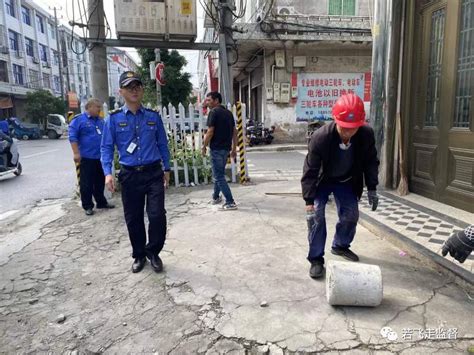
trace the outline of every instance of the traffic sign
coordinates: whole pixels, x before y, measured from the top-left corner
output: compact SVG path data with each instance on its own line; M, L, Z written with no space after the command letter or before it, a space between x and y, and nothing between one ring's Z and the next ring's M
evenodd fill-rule
M164 72L165 66L162 62L158 63L157 63L155 67L155 78L158 84L162 86L166 85L165 84Z

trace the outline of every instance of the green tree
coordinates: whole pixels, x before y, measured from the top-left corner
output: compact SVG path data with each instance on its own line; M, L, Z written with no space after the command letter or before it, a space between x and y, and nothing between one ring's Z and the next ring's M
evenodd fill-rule
M27 117L31 122L38 123L42 120L46 118L48 114L64 114L66 109L66 105L62 98L54 96L50 91L41 89L36 91L27 93L26 101L26 105L25 109Z
M162 49L160 52L161 60L165 65L164 71L166 84L162 88L162 105L166 107L169 103L177 107L180 102L186 107L190 102L190 95L192 91L192 85L190 81L191 75L183 70L187 63L186 59L175 50L170 51ZM137 50L141 58L141 65L138 70L144 84L145 89L144 102L156 105L156 82L150 78L149 62L154 61L155 59L154 49L142 48Z

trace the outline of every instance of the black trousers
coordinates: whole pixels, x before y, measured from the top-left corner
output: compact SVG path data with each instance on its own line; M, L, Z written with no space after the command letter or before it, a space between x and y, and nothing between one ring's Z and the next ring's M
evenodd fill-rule
M119 176L119 180L122 190L122 197L125 219L132 247L132 258L142 258L146 256L158 255L161 251L164 245L166 237L167 225L165 205L164 180L164 174L161 168L156 166L152 169L141 171L128 170L122 167ZM148 228L148 245L146 242L146 235L144 217L145 204L149 223Z
M95 159L81 158L80 167L80 190L82 206L85 210L94 208L94 204L92 200L93 196L98 207L105 206L107 205L107 201L104 195L105 178L101 163L99 159Z

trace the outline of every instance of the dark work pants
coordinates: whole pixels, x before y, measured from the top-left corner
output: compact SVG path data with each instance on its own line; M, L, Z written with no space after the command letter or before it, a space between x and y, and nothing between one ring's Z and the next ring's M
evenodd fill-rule
M165 199L164 188L164 174L161 168L158 167L151 170L141 171L126 170L122 168L119 175L119 180L122 190L122 198L126 223L132 247L132 258L142 258L146 256L158 255L162 249L165 243L167 227L166 214L164 203ZM144 217L145 203L149 223L148 230L148 244L146 244L146 235Z
M98 207L107 206L107 201L104 196L105 178L101 163L99 159L94 159L82 158L80 164L80 190L82 206L85 210L94 208L94 204L91 197L93 196Z
M324 254L327 232L326 228L325 209L330 193L333 193L335 200L339 219L336 225L336 229L332 245L333 248L349 248L355 236L357 223L359 218L358 199L352 188L352 183L323 183L319 187L314 200L315 218L314 225L308 235L309 243L309 253L307 258L310 262L317 261L324 262Z

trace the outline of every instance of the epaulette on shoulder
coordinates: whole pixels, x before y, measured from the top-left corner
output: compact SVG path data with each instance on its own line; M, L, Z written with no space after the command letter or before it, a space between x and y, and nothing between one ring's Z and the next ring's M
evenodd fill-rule
M154 109L148 108L145 107L145 110L148 111L155 113L159 113L160 112Z
M122 111L122 109L120 108L116 108L118 109L111 110L109 111L109 115L112 115Z

